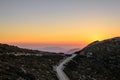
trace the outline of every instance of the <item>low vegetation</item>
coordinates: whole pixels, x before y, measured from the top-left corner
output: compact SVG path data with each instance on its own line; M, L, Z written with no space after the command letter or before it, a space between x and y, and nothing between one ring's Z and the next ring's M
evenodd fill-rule
M84 48L83 50L76 52L76 54L78 54L74 59L67 64L66 65L65 70L64 68L65 73L69 76L71 80L120 80L120 38L118 37L116 38L114 38L98 42L98 41L91 44Z
M18 55L20 56L13 55L17 53L18 53L18 52L22 54L25 53L32 53L36 54L36 53L38 54L37 52L41 52L40 51L24 49L13 46L8 45L4 44L1 44L0 47L0 52L1 50L0 57L0 80L58 80L57 76L56 75L56 71L55 73L54 68L58 63L59 61L65 57L65 55L63 54L56 54L54 53L52 54L48 52L44 52L40 53L40 54L44 54L41 56L29 55L25 56L27 55ZM14 54L10 54L13 53L14 53Z

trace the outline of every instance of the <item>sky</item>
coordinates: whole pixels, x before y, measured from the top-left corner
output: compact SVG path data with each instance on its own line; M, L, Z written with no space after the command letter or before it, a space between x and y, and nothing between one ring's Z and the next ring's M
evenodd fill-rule
M63 44L72 45L82 45L82 46L96 40L102 40L108 38L119 36L120 36L120 0L0 0L0 42L3 43L27 44L46 44L65 45Z

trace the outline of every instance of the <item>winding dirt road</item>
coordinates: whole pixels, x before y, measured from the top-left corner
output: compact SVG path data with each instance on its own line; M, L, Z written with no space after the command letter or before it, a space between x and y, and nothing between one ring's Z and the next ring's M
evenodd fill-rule
M74 58L77 54L73 54L73 55L67 58L60 63L56 68L57 76L59 79L60 80L70 80L68 76L65 74L63 70L65 66L64 65Z

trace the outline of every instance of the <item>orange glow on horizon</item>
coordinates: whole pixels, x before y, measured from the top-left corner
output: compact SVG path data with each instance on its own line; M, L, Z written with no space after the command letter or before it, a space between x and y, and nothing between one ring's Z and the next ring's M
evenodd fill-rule
M86 34L86 36L83 36L80 38L76 36L68 36L67 38L63 37L58 36L60 37L55 37L51 38L53 37L49 38L51 37L42 38L38 37L39 38L33 37L32 39L32 36L26 37L21 37L11 38L4 40L5 39L1 40L0 41L1 43L16 44L33 44L31 45L36 44L51 44L66 45L83 45L83 46L88 44L94 41L99 40L100 41L106 39L106 38L106 36L104 35L105 36L96 34L93 33L93 34L88 35L90 34ZM107 38L113 38L110 36L108 37Z
M36 44L40 45L38 44L45 45L43 44L54 45L77 45L75 46L87 45L89 43L81 42L2 42L2 43L15 44L25 44L38 45Z
M71 1L61 0L56 0L52 1L48 0L29 0L31 1L23 0L16 0L12 1L8 0L0 0L0 43L17 44L33 44L31 45L38 44L45 44L72 45L86 45L94 41L99 40L103 40L109 38L120 36L120 10L119 0L113 1L102 0L98 1L98 0L93 1L87 0L79 0L75 1L69 0Z

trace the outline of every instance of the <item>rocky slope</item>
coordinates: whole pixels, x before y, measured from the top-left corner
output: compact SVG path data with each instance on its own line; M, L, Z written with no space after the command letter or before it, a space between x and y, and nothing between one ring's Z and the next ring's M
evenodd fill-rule
M96 41L92 43L80 51L76 52L77 56L71 61L67 64L64 66L66 66L64 70L66 74L70 77L71 80L120 80L120 37L116 37L116 38L109 39L101 41Z
M22 68L19 67L14 65L10 64L9 63L0 61L0 79L3 80L35 80L35 77L31 74L23 71Z
M58 54L46 52L41 52L41 51L25 49L14 46L9 45L5 44L0 44L0 80L58 80L57 75L56 77L56 72L54 70L54 66L56 66L60 60L64 58L66 56L63 54ZM26 55L26 53L33 54L43 54L40 56L30 55ZM25 54L23 55L16 56L15 54L18 54L16 53Z

